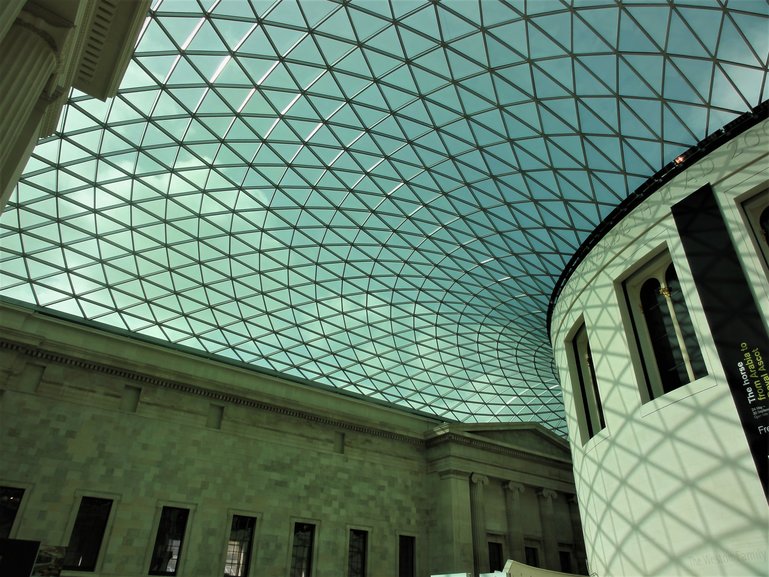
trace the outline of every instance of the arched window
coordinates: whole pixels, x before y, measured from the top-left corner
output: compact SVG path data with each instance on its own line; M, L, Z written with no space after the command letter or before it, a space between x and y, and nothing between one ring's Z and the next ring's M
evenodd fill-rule
M683 364L681 352L677 342L672 316L668 307L661 283L657 279L653 278L648 280L643 284L640 295L644 319L660 376L662 385L665 392L676 388L687 382L685 370L682 375L681 368Z
M686 302L673 264L668 253L664 253L626 280L624 286L633 324L633 331L647 387L648 401L706 375L707 371Z

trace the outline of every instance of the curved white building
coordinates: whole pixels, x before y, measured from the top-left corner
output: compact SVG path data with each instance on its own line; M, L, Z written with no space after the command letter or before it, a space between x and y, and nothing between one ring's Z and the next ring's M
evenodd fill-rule
M766 219L769 214L769 123L765 121L715 147L704 144L675 176L620 214L584 254L561 290L552 313L551 334L564 393L577 488L591 569L600 575L758 575L766 573L769 520L767 505L768 388L769 260Z

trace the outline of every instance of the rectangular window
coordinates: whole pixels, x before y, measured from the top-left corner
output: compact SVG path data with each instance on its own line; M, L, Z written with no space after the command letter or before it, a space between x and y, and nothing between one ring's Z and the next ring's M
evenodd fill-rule
M23 497L24 489L12 487L0 487L0 538L9 538Z
M504 567L504 561L502 543L491 541L488 543L488 547L490 571L501 571Z
M63 568L81 571L94 571L106 529L113 502L109 499L89 497L82 497L77 515L66 551Z
M631 317L633 334L641 361L641 367L646 384L646 390L642 392L645 402L654 399L706 375L707 371L676 271L669 253L663 252L624 281L623 286L628 309Z
M367 536L367 531L354 529L351 529L349 536L348 561L348 577L366 577Z
M399 535L399 568L398 577L415 577L416 572L415 569L415 536Z
M562 550L559 553L560 571L566 573L571 573L572 569L571 552Z
M189 509L164 506L162 511L152 555L149 573L151 575L176 575L189 515Z
M253 543L256 524L256 518L247 516L233 515L229 538L227 545L227 550L224 571L225 576L247 577L249 570L249 564Z
M315 531L315 525L308 523L301 523L297 522L294 525L290 577L311 577L312 571L313 550Z
M539 553L538 548L530 546L525 546L525 556L526 564L535 567L539 567Z
M575 391L575 404L577 408L581 435L583 445L605 427L605 423L600 394L595 374L592 356L586 328L583 321L572 336L572 355L576 376Z

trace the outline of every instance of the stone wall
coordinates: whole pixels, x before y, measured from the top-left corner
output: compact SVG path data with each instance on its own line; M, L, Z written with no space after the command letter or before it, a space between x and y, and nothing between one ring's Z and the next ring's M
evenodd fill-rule
M0 434L4 440L0 453L0 486L22 487L26 491L10 537L37 540L49 545L67 545L82 496L112 498L114 504L94 575L115 576L147 575L161 508L174 505L191 511L177 574L202 577L222 574L232 513L257 517L251 575L288 576L294 522L316 524L314 577L346 576L348 537L351 528L368 530L368 576L397 576L399 534L416 537L416 576L448 571L473 571L474 563L488 564L487 538L499 538L508 557L515 539L568 550L577 558L582 552L570 515L568 495L574 492L566 443L536 425L449 425L432 418L120 336L14 307L4 307L0 315L4 328L0 351ZM510 510L507 485L512 481L522 491L520 512ZM545 486L556 496L553 513L542 510L537 495ZM481 516L470 486L481 477L485 491Z

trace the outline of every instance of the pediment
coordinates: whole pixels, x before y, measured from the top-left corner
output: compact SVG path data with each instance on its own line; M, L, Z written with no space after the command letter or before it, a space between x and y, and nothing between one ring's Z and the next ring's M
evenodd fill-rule
M530 423L524 423L496 424L463 424L452 428L457 432L462 432L485 438L491 441L502 443L526 451L530 451L564 459L571 459L570 449L567 442L538 424Z

